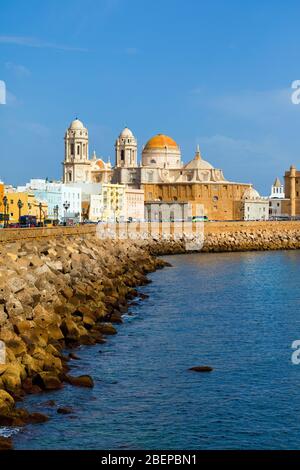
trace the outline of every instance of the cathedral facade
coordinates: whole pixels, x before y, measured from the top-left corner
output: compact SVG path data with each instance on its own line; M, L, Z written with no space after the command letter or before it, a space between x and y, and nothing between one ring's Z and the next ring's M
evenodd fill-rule
M142 156L139 164L138 159L138 145L137 140L132 131L126 127L122 130L115 143L115 164L113 168L95 155L90 161L88 154L88 131L77 118L71 124L65 135L64 181L69 183L81 181L94 182L111 182L115 184L123 184L132 189L144 189L145 203L158 202L189 202L203 204L204 208L204 214L211 220L239 220L243 218L244 202L244 194L253 185L245 183L239 183L230 181L225 178L222 170L214 167L207 161L202 158L199 147L197 147L194 158L187 163L183 163L180 148L172 138L163 134L158 134L151 138L142 149Z
M117 139L115 146L116 155L113 176L113 182L144 189L145 203L156 202L189 202L203 204L204 208L204 214L211 220L239 220L243 218L245 193L251 186L250 184L237 183L226 180L222 170L213 167L210 163L203 159L198 145L194 158L186 164L182 163L181 150L177 143L170 137L163 134L156 135L149 140L142 150L141 164L137 163L137 157L129 162L127 156L132 144L134 144L134 155L137 156L137 140L129 129L125 128Z

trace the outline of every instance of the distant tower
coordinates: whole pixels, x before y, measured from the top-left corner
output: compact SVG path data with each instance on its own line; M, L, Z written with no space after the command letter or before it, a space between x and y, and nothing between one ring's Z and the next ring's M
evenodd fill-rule
M84 126L82 122L76 118L71 124L65 134L65 158L63 164L63 183L85 182L90 180L90 166L88 144L88 130Z
M116 167L120 167L129 168L137 167L137 141L132 132L129 128L125 127L119 136L115 143Z
M277 177L274 182L271 188L271 193L270 198L275 199L281 199L285 198L284 189L284 187L281 183L278 177Z
M296 168L293 164L290 168L290 176L289 174L290 182L290 215L291 217L295 217L296 215Z

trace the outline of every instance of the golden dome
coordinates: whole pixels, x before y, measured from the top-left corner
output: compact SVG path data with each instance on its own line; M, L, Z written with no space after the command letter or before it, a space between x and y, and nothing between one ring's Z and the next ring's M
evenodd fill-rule
M149 140L145 146L144 150L161 149L169 148L178 150L178 146L176 142L170 137L163 134L157 134Z
M96 165L101 169L104 169L105 166L103 160L100 159L96 161Z

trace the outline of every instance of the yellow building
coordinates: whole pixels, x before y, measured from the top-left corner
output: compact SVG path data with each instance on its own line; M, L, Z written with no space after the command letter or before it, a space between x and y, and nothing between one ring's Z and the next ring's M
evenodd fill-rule
M41 218L43 222L47 217L48 207L46 202L42 202L40 207L40 202L36 200L33 193L25 192L15 192L11 189L7 189L5 192L7 199L7 212L9 216L9 223L11 224L18 223L20 215L23 216L27 215L36 216L38 222Z
M101 185L101 194L97 195L91 195L90 199L89 212L89 220L96 221L102 220L103 221L121 221L125 220L126 216L126 189L125 185L119 184L110 184L109 183Z
M244 196L252 185L245 183L233 182L225 179L222 170L214 167L202 158L198 145L194 158L186 164L182 164L180 149L174 140L167 136L159 135L149 140L142 153L144 171L149 173L141 179L141 186L144 190L145 196L145 202L149 203L159 201L170 203L179 202L190 202L194 208L198 204L203 205L204 215L211 220L239 220L243 218L243 204Z
M0 180L0 225L3 225L4 217L4 206L3 202L4 194L4 185Z

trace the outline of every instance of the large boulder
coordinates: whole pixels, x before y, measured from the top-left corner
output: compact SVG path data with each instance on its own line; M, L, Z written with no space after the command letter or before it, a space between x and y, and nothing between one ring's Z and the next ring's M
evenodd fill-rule
M94 387L94 382L91 376L87 375L83 375L76 377L68 375L65 376L66 381L72 385L81 387L92 388Z
M34 385L38 385L40 387L44 390L57 390L62 388L63 386L59 378L56 374L52 372L48 372L44 371L37 374L33 379L33 383Z
M15 404L14 400L10 394L4 390L1 390L0 388L0 414L7 414L13 410L15 406Z
M64 319L61 326L61 330L63 334L66 339L71 340L77 341L81 335L79 329L77 325L72 319L68 318L67 318L65 319Z
M6 369L2 375L1 374L1 379L5 389L12 392L17 392L20 390L21 386L21 381L26 378L26 372L25 368L22 364L17 361L13 362L6 365Z

